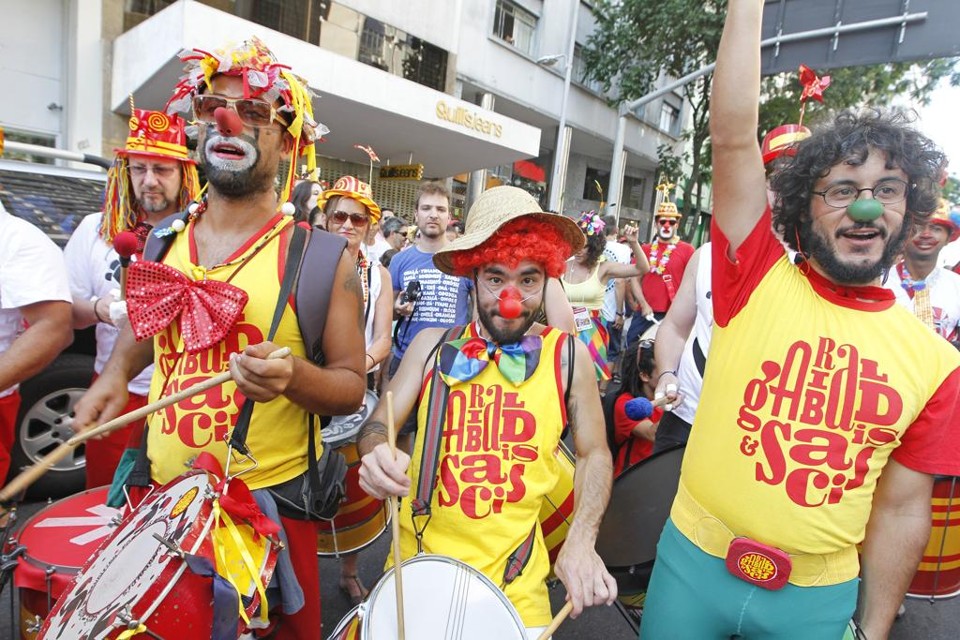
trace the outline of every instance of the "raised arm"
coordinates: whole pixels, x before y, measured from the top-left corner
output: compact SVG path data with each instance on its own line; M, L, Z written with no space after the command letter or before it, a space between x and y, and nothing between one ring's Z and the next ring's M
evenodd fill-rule
M601 263L598 273L598 278L602 283L611 278L622 278L634 276L642 276L649 271L649 263L638 241L638 228L633 225L627 225L624 230L624 234L633 253L635 260L635 264L622 263L610 261Z
M760 37L763 0L730 0L711 88L710 125L712 153L714 220L729 241L731 252L737 249L754 227L766 208L766 190L764 169L757 139L757 129L759 117L760 73Z

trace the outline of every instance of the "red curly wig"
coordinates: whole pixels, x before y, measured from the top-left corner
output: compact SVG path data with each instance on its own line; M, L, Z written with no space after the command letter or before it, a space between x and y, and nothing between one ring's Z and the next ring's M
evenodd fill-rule
M475 248L454 253L449 258L457 275L468 276L484 265L492 263L501 263L513 270L522 260L529 260L540 264L548 277L558 278L564 272L566 259L572 254L570 246L558 228L549 223L532 217L520 217L509 222L499 229L487 240Z

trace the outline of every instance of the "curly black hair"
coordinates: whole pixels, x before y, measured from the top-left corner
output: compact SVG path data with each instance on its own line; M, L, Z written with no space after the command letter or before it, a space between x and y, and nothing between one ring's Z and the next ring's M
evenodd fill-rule
M586 252L584 258L584 266L590 269L596 266L606 247L606 239L604 235L597 233L586 236L587 241L585 247Z
M796 155L785 163L771 178L771 188L776 194L773 209L773 228L791 248L800 251L796 239L804 234L804 225L810 221L810 206L814 184L842 161L857 165L865 162L872 149L885 153L887 168L898 168L906 173L911 186L907 199L907 210L903 225L906 229L923 222L937 207L940 195L939 181L947 158L934 142L911 127L912 118L902 111L897 110L886 112L872 109L857 113L847 111L837 115L832 125L820 128L796 146Z
M644 396L643 383L640 377L641 373L652 376L655 368L654 349L654 344L652 340L639 340L629 345L622 351L620 363L621 391L626 392L635 397Z

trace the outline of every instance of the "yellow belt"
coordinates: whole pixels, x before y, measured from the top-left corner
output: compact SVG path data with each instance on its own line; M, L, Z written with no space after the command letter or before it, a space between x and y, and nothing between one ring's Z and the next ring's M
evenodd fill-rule
M728 547L736 536L729 528L703 508L689 493L681 481L671 512L671 519L680 532L706 553L719 558L726 558ZM792 570L789 580L791 584L804 587L834 585L856 578L859 572L859 562L856 546L849 547L829 554L791 554Z

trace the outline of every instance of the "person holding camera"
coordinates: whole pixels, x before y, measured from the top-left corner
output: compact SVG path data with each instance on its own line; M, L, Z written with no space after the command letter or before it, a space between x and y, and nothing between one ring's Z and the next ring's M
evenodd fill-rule
M449 194L444 186L435 182L424 182L417 191L415 221L419 234L415 245L395 256L391 261L389 270L396 298L393 310L398 321L393 340L392 358L387 376L391 379L399 367L406 349L420 331L427 328L450 327L467 323L470 319L470 298L472 287L471 280L440 272L433 264L433 255L447 244L446 230L450 221Z

